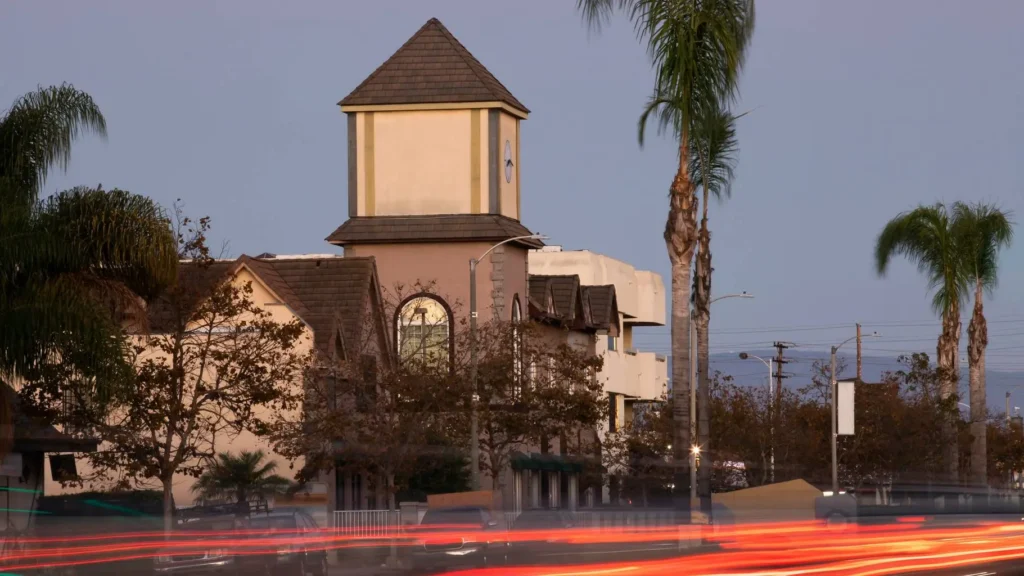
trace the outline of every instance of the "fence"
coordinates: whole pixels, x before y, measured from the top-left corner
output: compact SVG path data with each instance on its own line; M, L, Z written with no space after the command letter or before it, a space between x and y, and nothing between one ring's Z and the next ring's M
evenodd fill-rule
M575 526L605 532L627 532L654 527L672 526L677 523L674 511L670 510L647 510L643 509L629 510L597 510L572 511L568 513L573 519ZM505 526L511 528L520 513L514 512L504 512Z
M385 538L397 535L401 530L400 512L389 510L346 510L334 512L334 525L336 531L350 536L374 538L378 537Z
M604 532L628 532L648 528L674 525L676 522L673 510L591 510L571 512L576 527L592 529ZM398 535L401 531L401 512L385 510L360 510L356 511L334 511L334 525L337 532L357 537L386 538ZM515 512L504 512L504 528L512 528L519 514Z

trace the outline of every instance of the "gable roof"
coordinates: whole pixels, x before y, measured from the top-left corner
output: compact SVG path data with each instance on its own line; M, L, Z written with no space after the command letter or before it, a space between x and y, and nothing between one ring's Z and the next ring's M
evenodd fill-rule
M618 314L615 285L600 285L598 286L583 286L583 292L587 296L590 306L591 316L593 324L599 326L613 324L618 325Z
M528 109L511 94L447 29L438 19L431 18L389 58L338 104L343 107L354 106L486 102L501 102L524 113L529 113Z
M197 305L201 297L209 294L217 283L225 281L243 267L247 268L312 329L316 346L322 351L329 351L339 330L345 342L356 343L362 336L368 314L374 313L383 321L380 290L374 257L275 258L255 258L244 255L236 260L214 262L207 266L183 262L179 268L179 281L189 281L193 286L182 308ZM174 324L185 311L176 309L176 304L165 295L154 302L149 309L151 331L166 332L174 329ZM382 325L380 330L386 340L386 331Z
M392 243L482 241L495 242L512 238L532 235L533 233L518 221L503 215L489 214L449 214L441 215L351 217L326 238L327 242L337 245ZM535 249L545 244L539 239L522 239L515 242Z
M618 311L614 285L582 286L578 275L534 275L530 274L528 280L530 318L543 321L555 322L571 329L618 331ZM553 307L554 315L546 312Z
M340 328L346 343L353 346L363 336L362 329L366 324L367 315L373 312L370 308L372 294L377 291L376 303L380 302L374 257L346 257L342 258L309 259L301 258L279 258L259 260L263 267L271 269L284 282L291 294L277 292L313 330L318 347L325 350L336 330Z

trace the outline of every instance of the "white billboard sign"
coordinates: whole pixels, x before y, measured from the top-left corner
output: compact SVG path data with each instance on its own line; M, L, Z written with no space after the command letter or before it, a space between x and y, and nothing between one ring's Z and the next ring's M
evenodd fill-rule
M837 434L842 435L854 435L854 393L855 385L853 381L841 381L837 383Z

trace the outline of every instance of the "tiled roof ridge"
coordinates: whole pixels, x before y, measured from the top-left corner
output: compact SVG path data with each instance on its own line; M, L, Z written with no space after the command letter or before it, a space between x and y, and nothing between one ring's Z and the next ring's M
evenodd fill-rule
M357 105L432 103L438 101L428 97L420 102L415 95L403 102L372 101L381 97L373 94L378 84L384 85L393 80L381 76L386 72L398 75L402 90L418 90L424 87L413 88L400 82L409 82L401 77L409 63L403 61L407 57L414 57L418 49L439 50L443 52L427 52L434 55L443 53L454 63L460 74L472 84L470 96L464 93L450 101L464 103L498 101L528 114L528 110L494 74L481 62L436 18L431 18L346 96L337 103L341 106ZM427 79L440 85L453 81L450 76L428 68ZM469 68L467 74L461 67ZM434 90L438 86L427 87Z

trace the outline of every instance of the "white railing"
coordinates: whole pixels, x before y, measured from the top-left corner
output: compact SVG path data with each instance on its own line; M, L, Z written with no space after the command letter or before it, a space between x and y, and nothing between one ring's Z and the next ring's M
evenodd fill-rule
M669 510L638 510L620 511L586 510L572 513L577 526L583 528L589 528L604 532L627 532L654 527L670 526L676 523L674 512Z
M348 536L374 538L379 537L384 538L394 536L401 532L400 512L391 510L345 510L334 512L334 524L335 530Z

